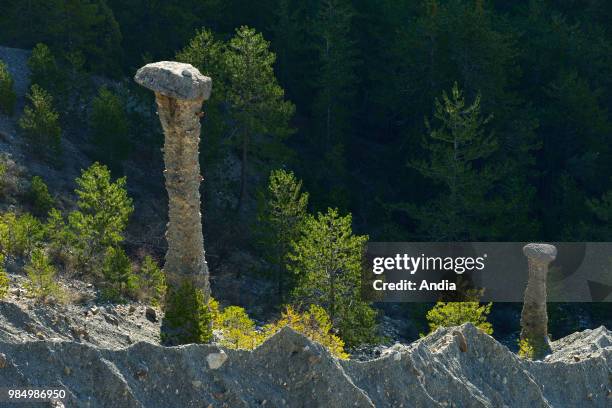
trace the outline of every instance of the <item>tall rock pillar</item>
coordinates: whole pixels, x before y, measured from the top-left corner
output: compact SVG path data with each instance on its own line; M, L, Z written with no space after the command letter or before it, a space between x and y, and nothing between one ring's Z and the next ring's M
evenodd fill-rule
M163 61L146 65L138 70L134 79L139 84L154 91L160 120L165 136L164 149L165 181L169 202L169 220L166 233L168 247L164 268L168 286L166 316L162 329L163 340L170 344L203 341L205 337L199 315L206 309L210 293L209 274L204 251L200 206L201 202L199 187L202 180L199 163L200 119L203 101L210 97L212 81L191 65L172 61Z

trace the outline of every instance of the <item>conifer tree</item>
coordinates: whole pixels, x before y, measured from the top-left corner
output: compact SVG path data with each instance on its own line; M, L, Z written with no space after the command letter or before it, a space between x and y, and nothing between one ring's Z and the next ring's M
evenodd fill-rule
M262 198L263 202L259 211L259 224L263 234L263 242L268 251L268 259L275 267L275 279L277 283L277 294L282 304L286 292L291 289L293 280L286 269L287 257L293 241L298 238L301 225L306 215L309 194L301 191L302 182L296 179L293 172L282 170L273 170L270 175L266 192Z
M272 46L277 57L275 69L280 83L287 91L291 91L291 97L300 97L300 101L309 84L301 80L311 68L313 64L313 58L308 58L309 50L302 46L306 41L306 12L308 7L305 2L297 0L279 0L274 12L275 20L271 28L272 36ZM296 105L300 105L296 99Z
M74 190L78 196L77 206L91 229L95 240L94 246L114 246L123 240L122 234L133 211L132 199L128 196L126 188L127 177L119 178L113 182L108 167L95 162L92 166L82 172L81 176L76 179L77 189Z
M328 190L329 204L342 207L347 207L349 198L346 151L349 147L352 117L351 117L358 80L356 73L358 62L357 50L351 32L351 28L354 11L347 0L323 0L319 6L318 14L311 28L310 36L314 39L313 45L319 57L312 85L317 90L313 103L313 111L315 123L313 140L316 144L314 147L315 161L323 160L317 165L310 168L315 170L315 178L312 184L323 190Z
M69 214L67 224L58 212L51 212L49 222L49 229L56 247L70 248L72 253L76 256L76 263L83 267L93 268L99 265L105 252L108 247L117 248L124 238L123 234L133 210L132 200L127 194L125 177L112 181L109 169L105 166L95 162L75 180L78 186L75 191L78 197L77 205L78 209Z
M13 114L16 100L16 96L14 88L14 82L12 77L9 72L8 67L1 59L0 62L0 113L2 113L9 116Z
M158 306L163 303L167 287L166 286L165 275L153 258L148 254L143 260L142 264L138 273L135 277L136 281L136 290L142 293L154 306Z
M46 254L42 249L36 249L32 252L30 261L25 268L29 281L26 287L31 294L36 298L45 301L50 297L60 297L61 291L55 280L56 271L55 267L51 264L50 260Z
M130 146L128 138L128 120L124 104L120 97L112 92L108 88L103 86L99 89L98 94L94 99L92 103L92 109L90 121L90 127L94 141L100 150L101 160L106 162L113 168L117 168L121 162L127 158Z
M30 48L38 42L44 40L57 54L62 56L77 52L83 56L87 69L97 72L109 74L116 73L121 61L121 32L112 12L105 0L29 0L23 1L3 3L0 18L1 31L0 36L24 48Z
M207 149L203 149L200 153L206 173L211 170L223 160L227 152L227 147L225 141L225 136L228 126L225 116L225 105L226 73L224 67L224 55L226 44L215 37L211 30L201 28L190 41L176 56L177 61L188 63L194 66L204 75L214 78L214 90L206 104L206 114L202 119L202 132L206 134ZM203 186L208 189L216 180L211 180Z
M28 103L24 110L23 116L19 119L19 125L22 132L29 142L34 151L49 160L56 162L61 153L61 130L58 113L54 109L52 96L38 85L34 84L27 95Z
M315 80L317 95L315 102L315 109L324 152L331 148L338 143L343 144L346 140L347 132L349 128L350 109L357 80L355 71L358 61L354 42L351 38L351 24L354 12L348 2L344 0L323 0L320 5L319 13L312 27L312 34L315 38L314 47L317 51L319 56L319 72Z
M135 288L130 287L136 283L133 278L131 262L123 250L119 247L108 247L105 253L102 269L103 286L102 297L109 300L120 300L122 296L127 294Z
M204 292L188 281L184 281L179 288L169 284L166 296L166 311L163 322L161 333L161 339L163 343L170 346L175 345L193 343L207 343L211 341L213 337L211 326L212 320L212 314L205 300Z
M240 189L238 204L238 211L242 207L247 194L247 185L251 167L250 154L260 160L268 160L281 161L288 153L286 147L281 143L292 131L288 123L294 112L294 105L284 99L284 90L279 86L275 77L273 67L275 56L269 49L269 42L253 29L243 26L236 30L235 36L229 41L224 57L224 63L228 80L226 91L226 99L230 106L230 115L234 125L232 131L235 136L234 141L240 150L241 164Z
M428 238L441 241L472 240L501 237L503 222L499 220L499 215L507 212L507 203L503 197L494 195L496 185L504 175L504 168L490 160L498 147L498 141L494 134L486 129L492 116L482 116L480 105L480 96L476 97L473 103L468 104L456 83L449 94L443 93L442 99L435 102L434 123L426 122L428 134L424 137L423 144L426 159L410 161L410 165L441 190L439 194L430 202L423 206L406 205L405 207L418 222L420 233Z
M9 291L10 283L10 279L5 270L4 265L5 258L4 255L0 254L0 300L1 300L5 298Z
M30 79L31 83L36 84L50 92L56 99L62 96L65 78L59 67L56 59L48 46L43 43L37 43L32 50L32 52L27 62L27 65L30 71Z
M50 211L54 204L54 200L49 192L48 187L40 176L34 176L32 179L29 194L29 198L33 206L36 215L41 216L48 215L46 214Z
M205 30L199 31L186 48L177 55L178 60L192 64L204 74L214 78L215 89L208 104L211 118L206 120L203 130L207 132L212 131L213 140L219 140L221 135L238 149L241 161L241 170L237 209L241 209L248 191L248 178L256 164L265 168L273 167L275 163L281 163L290 155L290 151L282 142L293 131L289 125L294 109L293 104L284 99L284 90L278 85L273 68L276 56L269 49L270 45L261 34L248 27L244 26L237 29L234 36L226 43L216 40L210 31Z
M295 273L298 282L292 294L293 302L299 304L314 304L323 307L328 314L334 328L338 329L343 340L351 346L375 339L375 313L368 304L360 299L362 264L367 236L357 236L352 233L352 218L350 214L343 217L334 209L328 209L327 213L319 213L315 216L308 216L302 226L301 236L293 244L293 249L289 256L291 270Z
M7 212L0 215L0 252L6 256L12 255L22 257L30 255L32 251L38 247L43 238L44 232L44 228L41 222L30 214L26 213L18 215L14 212Z

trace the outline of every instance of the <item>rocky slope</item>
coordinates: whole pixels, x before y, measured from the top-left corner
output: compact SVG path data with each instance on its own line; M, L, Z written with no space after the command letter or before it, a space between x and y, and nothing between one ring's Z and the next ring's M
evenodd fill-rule
M533 362L520 359L497 341L468 324L456 328L442 329L408 346L396 346L386 350L380 358L366 362L337 360L319 345L286 327L254 351L223 350L213 345L191 345L169 348L143 341L124 347L103 338L118 337L121 330L130 331L130 321L141 319L142 311L119 311L120 321L111 324L116 332L100 337L109 323L104 317L105 310L92 317L90 327L96 327L88 340L53 328L53 337L43 336L44 340L7 334L17 318L11 316L19 306L11 302L2 304L2 334L0 341L0 387L63 388L68 393L62 404L68 407L396 407L612 407L612 333L603 327L574 334L554 343L554 353L543 362ZM22 402L11 404L0 398L0 407L37 407L45 405ZM41 326L48 317L35 309L22 312L29 317L36 316ZM154 325L144 329L153 335ZM46 402L47 406L62 406Z

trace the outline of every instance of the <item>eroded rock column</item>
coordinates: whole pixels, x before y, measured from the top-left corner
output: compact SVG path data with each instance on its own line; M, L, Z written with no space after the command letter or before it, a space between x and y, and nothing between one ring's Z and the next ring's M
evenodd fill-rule
M165 182L169 200L169 220L166 233L168 248L165 259L164 269L168 285L168 296L183 297L185 302L190 298L196 299L202 296L187 293L193 288L201 291L206 305L210 294L208 272L203 243L199 187L202 180L199 163L200 120L202 103L209 98L212 84L211 79L203 75L191 65L177 62L164 61L145 65L137 71L134 81L155 92L158 113L165 136L164 148ZM186 330L187 339L194 339L193 330L197 331L197 322L188 323L198 317L194 315L190 319L182 310L179 318L181 327L176 327L177 330ZM187 310L195 311L199 307L192 305L174 305ZM173 310L166 310L166 316L172 315ZM173 307L171 298L167 308Z
M556 258L557 250L555 246L547 244L541 244L531 243L523 247L523 251L528 260L529 276L527 285L524 296L524 302L521 317L521 332L520 336L521 340L525 340L534 348L534 358L541 358L545 355L550 352L548 334L547 297L547 277L549 264Z

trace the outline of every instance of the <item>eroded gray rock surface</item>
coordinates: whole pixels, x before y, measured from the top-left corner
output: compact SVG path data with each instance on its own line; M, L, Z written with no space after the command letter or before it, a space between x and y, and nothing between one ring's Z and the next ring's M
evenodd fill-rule
M207 363L208 357L221 352L218 347L207 345L191 345L168 348L146 343L138 343L124 349L110 350L72 342L35 341L24 343L1 342L0 350L6 357L6 366L0 370L0 387L64 386L68 391L68 398L63 402L70 407L409 407L608 407L612 404L612 373L611 368L612 334L604 328L577 333L553 343L553 354L544 362L523 361L492 338L468 324L457 328L442 329L410 345L396 348L379 359L364 362L335 360L321 346L286 328L253 351L225 350L227 358L219 368L211 369ZM467 345L467 351L460 350L455 330L461 333Z

